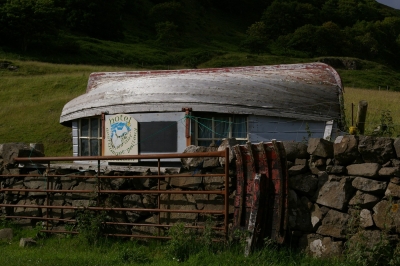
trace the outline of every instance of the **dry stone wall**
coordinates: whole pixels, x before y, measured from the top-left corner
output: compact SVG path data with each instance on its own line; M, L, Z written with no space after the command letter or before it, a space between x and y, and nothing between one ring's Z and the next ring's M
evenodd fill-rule
M339 137L333 142L322 139L310 138L308 143L296 142L284 142L288 162L289 184L289 232L288 243L294 248L299 248L315 256L322 257L341 255L346 244L356 243L370 247L385 240L395 244L399 243L400 223L400 139L349 135ZM189 194L194 190L224 190L223 166L225 162L216 158L182 158L182 168L163 169L165 174L204 173L222 174L220 177L166 178L161 182L161 189L187 191L187 194L161 194L160 202L161 208L174 208L188 210L223 210L224 198L219 195L207 195ZM96 190L97 182L94 177L97 173L91 168L60 168L53 173L65 176L55 179L52 185L56 189L70 190L70 193L53 193L50 198L51 204L62 206L89 206L98 204L102 206L142 208L153 208L157 206L157 198L152 194L142 194L84 195L73 190ZM6 188L46 188L43 179L31 175L43 173L44 168L20 168L12 160L17 156L43 156L43 152L33 149L27 144L0 144L0 174L10 176L1 179L1 187ZM146 190L156 189L155 179L148 178L155 173L150 169L138 171L124 168L118 169L109 167L101 173L114 177L101 182L102 189L127 190ZM0 203L24 204L28 207L2 208L0 214L28 216L40 216L46 214L46 209L29 208L29 205L44 205L47 193L39 192L22 193L18 192L0 193ZM153 213L129 211L114 211L107 214L110 221L129 223L157 223L157 218ZM161 222L173 223L179 221L194 225L203 223L206 218L202 215L191 213L166 213L161 216ZM113 233L138 234L154 234L157 229L141 226L114 226L109 228ZM229 156L230 172L230 212L232 218L233 210L233 199L236 184L234 152ZM218 147L203 147L189 146L184 152L201 152L221 150L238 144L234 139L227 139ZM49 216L64 219L75 219L77 214L74 210L64 209L53 209ZM141 179L125 179L125 175L143 175ZM21 220L19 222L32 226L37 220ZM66 222L56 222L51 224L55 228L64 226ZM223 217L216 216L215 221L222 223ZM12 177L23 174L24 178Z
M349 248L353 242L366 248L379 244L384 240L390 241L394 245L398 244L400 229L400 212L399 208L400 198L400 140L390 138L348 135L339 137L333 143L326 140L313 138L309 139L308 145L299 143L285 142L290 167L288 171L290 192L289 197L289 224L292 238L290 243L318 257L325 257L342 254L346 241ZM307 157L303 152L307 148Z

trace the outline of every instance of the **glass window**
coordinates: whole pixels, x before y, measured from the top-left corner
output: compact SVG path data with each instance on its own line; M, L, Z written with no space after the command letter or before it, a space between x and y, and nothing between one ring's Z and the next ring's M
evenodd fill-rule
M94 118L80 119L79 124L79 156L97 156L101 155L102 134L101 121L101 117L96 117Z
M235 115L207 114L208 113L203 114L199 113L192 116L192 144L200 146L206 146L215 145L219 146L223 138L236 138L240 143L244 144L248 140L247 133L247 117L240 115Z

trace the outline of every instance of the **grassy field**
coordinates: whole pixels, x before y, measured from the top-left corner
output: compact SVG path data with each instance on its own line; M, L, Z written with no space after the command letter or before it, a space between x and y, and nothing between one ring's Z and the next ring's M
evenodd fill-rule
M352 119L355 126L357 118L358 105L361 100L364 100L368 102L367 115L365 126L365 135L371 135L375 129L383 123L388 124L391 117L392 121L393 132L390 137L395 137L400 135L400 92L395 91L362 89L349 87L345 89L344 97L345 101L345 109L347 125L352 126ZM352 117L352 103L354 104L353 111L353 120ZM387 136L390 134L382 134Z
M72 156L71 135L71 129L59 124L59 119L63 106L69 101L85 92L88 77L91 72L102 71L111 71L124 70L124 68L95 66L69 65L61 65L27 61L14 61L19 68L17 71L0 70L0 143L16 142L35 143L43 143L45 147L45 153L49 156Z
M121 239L100 239L96 245L88 244L83 238L76 236L58 235L37 239L37 245L25 248L19 247L19 238L32 236L32 231L25 230L17 232L11 242L0 241L1 259L1 265L13 266L28 265L52 266L57 265L91 266L98 265L104 266L135 265L199 265L225 265L229 266L244 265L306 265L310 266L325 265L363 265L347 261L343 258L329 259L316 259L306 255L302 252L291 250L287 247L279 247L271 243L266 245L263 249L255 251L247 257L244 256L244 249L240 243L236 243L205 245L198 241L182 241L178 242L173 240L166 242L149 241L145 242L132 241Z

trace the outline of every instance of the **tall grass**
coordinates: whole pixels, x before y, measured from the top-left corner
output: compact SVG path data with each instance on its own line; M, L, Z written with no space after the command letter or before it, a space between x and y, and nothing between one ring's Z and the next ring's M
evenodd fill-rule
M162 242L152 241L142 242L119 239L104 239L96 245L90 245L84 242L78 237L68 237L61 235L43 239L38 239L38 245L31 247L21 249L18 245L19 239L15 238L9 243L5 241L0 241L1 258L1 265L15 266L26 265L38 265L42 266L53 265L68 265L81 266L100 265L104 266L135 265L225 265L233 266L240 265L310 265L352 265L350 264L345 264L343 259L338 258L332 259L317 259L310 257L299 251L291 251L285 247L279 247L272 245L267 245L262 249L255 251L247 257L244 256L244 251L240 244L220 245L218 249L211 250L204 246L192 253L183 261L169 255L170 242ZM196 242L191 242L192 247L199 244Z
M400 136L400 92L383 90L374 90L346 87L344 95L345 103L345 109L347 125L351 127L352 119L354 126L357 119L358 103L362 100L368 101L367 115L365 127L365 135L371 135L378 126L381 126L381 117L384 112L389 111L393 120L394 132L392 137ZM353 110L353 120L352 118L352 102L354 105Z

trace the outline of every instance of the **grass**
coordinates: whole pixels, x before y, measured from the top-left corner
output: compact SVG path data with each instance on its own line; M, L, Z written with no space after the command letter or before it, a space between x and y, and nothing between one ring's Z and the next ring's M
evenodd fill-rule
M0 108L0 135L1 143L15 142L38 143L43 143L45 147L45 153L49 156L70 156L72 153L70 129L59 124L59 119L63 106L69 101L85 92L88 77L91 72L102 71L117 71L126 70L125 68L94 66L74 65L64 65L25 61L12 61L15 65L19 66L19 71L0 70L0 104L3 108Z
M371 135L374 129L381 125L381 117L384 112L389 111L393 122L394 132L392 137L400 136L400 92L383 90L372 90L348 87L350 88L345 88L344 99L345 97L345 109L347 125L351 127L352 121L355 126L357 118L358 103L362 100L368 101L367 115L365 127L365 135ZM352 103L354 104L353 111L353 119L352 118Z
M286 248L279 248L273 245L268 245L264 248L253 253L249 256L245 258L243 250L239 244L224 246L220 245L217 249L211 250L207 247L201 247L190 255L185 261L181 261L174 257L170 256L169 250L170 246L169 242L159 242L155 241L141 242L119 239L104 239L97 245L89 245L83 241L78 237L67 237L63 235L56 235L48 238L38 240L38 245L32 247L22 248L18 246L18 239L16 236L10 244L4 241L0 242L0 246L2 257L2 265L38 265L42 266L51 265L72 265L76 266L83 265L87 266L92 265L111 265L115 266L122 265L227 265L231 266L238 265L324 265L353 265L351 264L343 264L343 260L337 259L324 260L312 258L300 252L291 251ZM24 235L20 231L18 235ZM197 243L191 243L193 247Z

